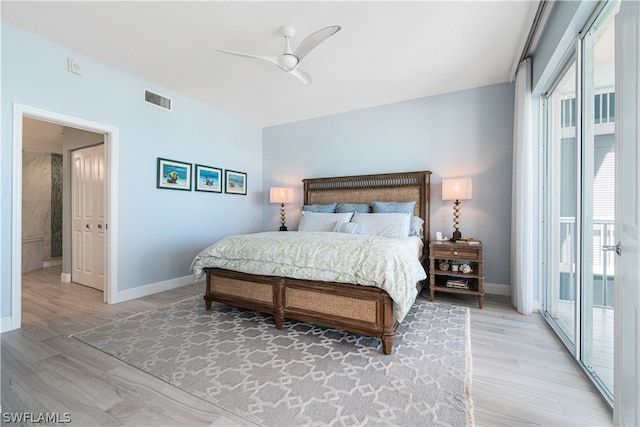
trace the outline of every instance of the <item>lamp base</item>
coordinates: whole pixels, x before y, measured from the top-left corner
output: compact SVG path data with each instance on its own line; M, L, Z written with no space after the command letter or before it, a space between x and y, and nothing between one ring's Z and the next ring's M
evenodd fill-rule
M282 203L281 204L280 212L281 214L281 226L279 230L280 231L287 231L287 228L285 224L286 222L285 210L285 206L284 202Z
M461 232L457 230L455 230L451 238L450 239L451 242L454 242L461 239L462 237Z

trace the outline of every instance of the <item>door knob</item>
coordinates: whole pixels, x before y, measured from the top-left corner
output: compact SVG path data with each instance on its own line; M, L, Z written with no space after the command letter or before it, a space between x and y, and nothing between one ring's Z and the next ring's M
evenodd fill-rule
M98 224L97 228L98 226L98 230L99 228L101 231L102 227L102 224Z
M85 227L86 229L90 229L91 228L89 224L86 224Z
M614 250L616 254L620 256L621 254L621 243L619 242L615 245L603 245L602 247L602 251L607 252L614 252Z

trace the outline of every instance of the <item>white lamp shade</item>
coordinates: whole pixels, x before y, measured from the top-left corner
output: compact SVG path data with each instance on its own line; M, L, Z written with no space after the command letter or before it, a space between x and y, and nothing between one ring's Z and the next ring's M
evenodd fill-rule
M280 187L270 187L270 203L292 203L294 199L294 192L292 188Z
M470 177L465 177L461 178L450 178L442 180L442 200L468 200L472 199L472 181Z

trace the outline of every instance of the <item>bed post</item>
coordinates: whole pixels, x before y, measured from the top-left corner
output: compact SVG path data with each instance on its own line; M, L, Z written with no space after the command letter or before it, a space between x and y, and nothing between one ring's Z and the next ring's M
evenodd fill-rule
M279 280L274 284L273 289L274 294L273 296L274 306L273 313L275 324L276 329L282 329L284 321L284 316L285 310L284 305L285 297L284 293L286 292L284 283L286 279L282 278L283 279Z
M383 353L389 356L392 352L392 346L396 336L396 328L397 330L396 319L393 309L393 302L389 296L385 295L382 303L383 327L382 335L381 336Z
M204 271L206 272L206 286L204 298L205 302L205 306L206 310L211 310L212 301L210 293L211 293L211 284L212 278L208 271Z

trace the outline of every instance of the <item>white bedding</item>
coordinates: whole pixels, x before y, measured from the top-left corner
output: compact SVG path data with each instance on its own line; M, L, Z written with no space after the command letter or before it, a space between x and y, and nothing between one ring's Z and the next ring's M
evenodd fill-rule
M207 267L219 268L259 275L279 276L302 279L355 284L378 287L385 290L394 302L394 309L399 322L404 318L417 296L416 282L426 279L426 273L418 258L422 250L422 242L418 237L396 238L329 232L281 232L277 231L227 237L206 248L196 256L191 266L196 281L201 279Z

